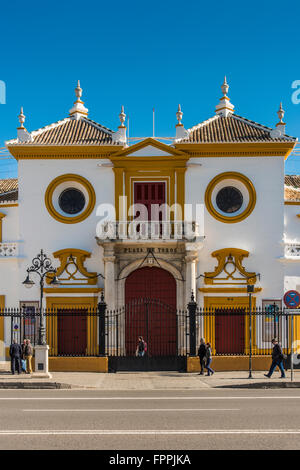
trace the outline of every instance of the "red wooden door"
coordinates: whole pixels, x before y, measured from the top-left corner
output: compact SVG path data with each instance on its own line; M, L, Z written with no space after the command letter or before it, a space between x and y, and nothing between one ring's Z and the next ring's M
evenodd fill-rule
M160 212L158 217L151 218L151 209L152 205L160 205L166 203L165 196L165 182L135 182L134 185L134 204L143 204L147 208L148 214L148 220L162 220L162 215Z
M142 336L147 343L147 352L148 356L171 356L176 354L176 340L177 336L176 327L176 282L173 276L169 272L157 267L144 267L132 272L127 278L125 284L125 296L126 310L125 335L126 351L127 355L134 355L136 348L139 336Z
M86 354L87 344L87 318L82 310L69 309L67 310L59 310L57 314L57 325L58 347L58 355L74 355L83 356Z
M245 351L245 322L244 309L236 309L224 308L224 309L215 309L215 345L217 354L243 354Z

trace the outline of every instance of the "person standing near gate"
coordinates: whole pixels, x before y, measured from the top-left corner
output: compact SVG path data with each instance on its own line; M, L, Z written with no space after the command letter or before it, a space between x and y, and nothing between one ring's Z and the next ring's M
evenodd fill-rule
M141 357L143 357L147 349L147 347L145 342L142 336L141 335L138 339L138 342L136 352L136 356Z
M210 365L212 361L212 356L211 345L212 344L208 343L206 345L206 363L205 367L207 370L207 376L213 375L214 373L214 372L210 367Z
M21 358L22 352L21 347L17 342L14 338L13 342L10 347L11 366L11 372L14 376L16 369L19 375L21 371Z
M27 374L31 374L32 372L32 367L31 360L32 362L33 349L29 339L27 339L26 342L25 350L26 368L26 372Z
M24 339L22 344L21 347L22 352L21 361L21 368L22 372L26 373L26 366L25 351L26 343L26 339Z
M203 375L204 373L204 369L206 354L206 350L205 339L203 338L200 339L200 344L198 350L198 355L199 357L201 370L199 375Z
M276 337L272 340L273 347L272 356L272 361L270 369L268 373L269 374L263 374L270 379L276 367L277 366L278 366L281 372L281 377L279 378L285 378L285 373L283 365L283 358L284 358L281 346Z

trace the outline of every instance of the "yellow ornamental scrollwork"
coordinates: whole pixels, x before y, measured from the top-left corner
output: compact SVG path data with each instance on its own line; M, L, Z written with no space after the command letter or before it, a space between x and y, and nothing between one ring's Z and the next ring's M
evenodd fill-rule
M61 250L54 252L53 254L54 257L59 259L60 265L57 270L56 275L62 285L93 285L97 284L97 273L93 272L88 272L84 265L86 259L91 257L91 253L90 252L78 249L73 249L70 248ZM50 284L53 277L54 276L49 274L47 277L47 283Z
M228 248L215 251L210 255L218 260L218 264L213 272L205 272L205 284L209 285L216 284L222 285L227 284L255 284L256 280L256 273L252 272L247 272L243 265L243 259L249 256L249 252L248 251L236 248Z

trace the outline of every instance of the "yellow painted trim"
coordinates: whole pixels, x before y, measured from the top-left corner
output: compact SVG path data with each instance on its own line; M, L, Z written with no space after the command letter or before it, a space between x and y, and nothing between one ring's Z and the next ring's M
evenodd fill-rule
M208 311L210 310L212 311L217 308L244 308L249 309L249 300L248 296L226 297L213 297L204 296L204 309ZM204 316L204 337L206 341L211 343L212 349L212 353L216 355L215 342L215 319L214 315L209 316ZM245 349L246 351L248 349L249 337L249 319L247 315L244 327ZM256 298L252 296L252 308L255 309L256 307ZM255 342L256 334L256 329L254 323L253 334L253 343Z
M58 221L62 223L72 224L81 222L87 218L92 212L94 208L96 201L96 197L94 189L90 182L82 176L74 174L65 174L59 176L52 181L48 186L45 195L45 204L48 211L51 216ZM68 182L67 181L80 183L84 186L88 194L89 199L88 204L85 210L77 216L73 217L64 216L57 212L54 207L52 199L53 193L57 186L64 182Z
M77 285L82 286L85 280L87 285L93 285L97 284L97 272L88 272L85 267L84 263L86 259L91 257L91 253L87 251L79 249L73 248L67 248L65 249L59 250L53 253L54 258L58 258L60 262L60 265L56 271L56 275L59 279L62 285L66 280L65 285ZM73 279L73 282L70 282L74 274L77 274L77 272L70 274L70 278L66 279L60 276L65 272L67 272L67 268L69 263L69 259L72 254L79 269L79 274L87 278L82 280ZM54 273L49 273L46 279L47 284L50 284L54 276Z
M6 218L6 214L0 212L0 244L2 241L3 232L2 229L2 220L5 216Z
M80 145L76 144L72 145L32 145L28 144L22 145L18 144L16 145L12 144L7 146L9 152L13 155L16 160L23 159L59 159L63 158L68 159L99 159L106 158L115 153L120 151L123 147L119 145Z
M108 357L49 357L49 372L91 372L108 373Z
M285 200L284 205L300 205L300 201L286 201Z
M210 181L206 189L205 196L205 204L208 211L215 219L221 222L228 223L236 223L241 221L248 217L254 209L256 202L256 192L254 186L250 180L244 175L240 173L234 172L225 172L218 175ZM222 181L226 180L229 179L237 180L243 183L246 187L248 191L249 197L249 201L248 205L242 213L238 215L231 217L221 214L214 208L211 197L212 197L212 193L216 185Z
M0 357L2 357L6 356L4 337L4 318L2 315L0 318ZM4 295L0 295L0 311L5 309L5 297Z
M88 293L86 294L94 293L98 293L104 290L103 289L103 288L98 287L92 288L87 287L79 288L62 288L56 287L58 288L53 287L55 288L44 288L43 291L45 293L57 294L62 293L82 293L80 294Z
M17 203L7 203L1 204L0 202L0 208L5 207L3 208L10 207L17 207L20 205Z
M211 256L217 258L218 264L213 272L205 272L204 275L205 275L204 282L209 285L213 284L216 277L224 271L228 276L225 278L218 278L218 281L224 281L224 283L218 282L218 285L223 284L228 285L230 279L237 281L242 281L239 283L251 284L249 285L255 284L256 280L256 276L254 272L247 272L244 267L242 263L244 258L250 256L248 251L236 248L226 248L218 250L211 253ZM232 277L235 271L229 274L225 272L228 257L231 256L238 272L244 277L240 278L236 278Z
M185 156L185 152L179 150L150 137L143 140L131 146L121 150L114 155L117 157L126 157L131 154L136 152L148 146L154 147L171 155L176 156ZM161 158L173 158L171 157L158 157ZM151 159L153 157L145 157ZM141 157L136 157L139 158Z
M98 299L95 295L94 297L46 297L46 306L47 310L53 310L54 312L60 309L79 308L93 310L97 308ZM58 342L57 335L57 319L55 316L51 317L47 316L46 319L47 343L49 346L49 354L57 355ZM97 316L87 317L87 353L90 355L97 354Z
M181 151L186 152L193 157L232 157L236 156L243 157L251 156L256 157L264 156L275 157L283 157L287 158L295 147L297 142L255 143L225 143L219 142L221 143L176 143L175 148Z
M228 371L249 371L249 358L246 354L245 356L213 356L212 361L211 367L217 372ZM271 355L256 355L252 357L252 371L268 371L272 360ZM187 357L187 372L200 372L200 362L198 357Z
M219 287L221 288L215 287L217 288L198 288L199 292L208 293L247 293L247 288L236 288L232 287L226 288ZM259 287L255 287L254 289L254 293L261 292L263 288Z

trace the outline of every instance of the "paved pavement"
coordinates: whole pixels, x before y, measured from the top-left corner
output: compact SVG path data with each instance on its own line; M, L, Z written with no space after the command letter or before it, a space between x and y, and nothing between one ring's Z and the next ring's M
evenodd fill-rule
M12 376L11 374L2 371L0 374L0 388L2 383L10 384L21 382L26 384L43 383L58 383L71 385L74 388L79 388L109 390L193 390L229 387L261 387L280 386L291 383L290 372L288 370L286 379L279 379L280 375L276 370L271 379L267 379L262 372L253 372L253 379L248 379L248 371L238 372L218 372L209 377L200 375L196 373L160 372L142 372L128 373L122 372L114 374L91 373L81 372L56 372L52 373L52 379L45 379L35 378L34 374L31 376L25 374ZM300 372L298 369L294 374L295 385L300 386Z
M82 449L139 450L150 449L154 450L219 449L300 449L300 389L282 390L238 390L204 388L200 390L105 390L0 390L0 449Z

